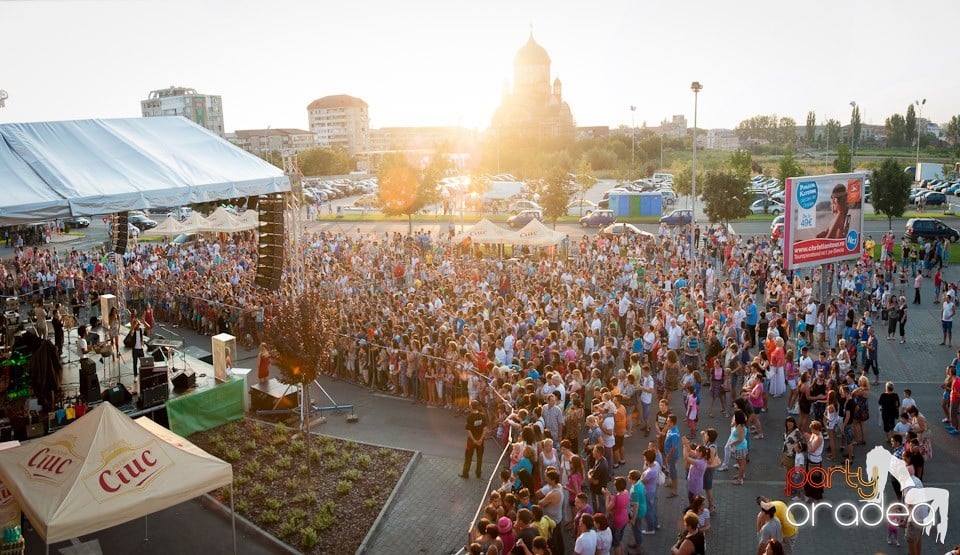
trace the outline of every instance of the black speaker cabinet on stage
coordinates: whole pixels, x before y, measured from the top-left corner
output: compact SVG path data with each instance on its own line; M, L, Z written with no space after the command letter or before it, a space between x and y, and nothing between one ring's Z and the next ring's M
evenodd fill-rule
M121 255L125 255L128 237L128 212L119 212L113 216L113 226L111 246L111 251Z
M138 407L144 409L163 404L169 399L169 388L167 383L163 383L163 384L140 390L140 395L138 401Z
M88 405L102 401L100 386L95 362L88 358L80 360L81 365L79 373L80 384L79 388L79 392L81 400Z
M118 407L129 404L132 400L132 395L128 389L122 384L119 384L106 390L102 394L103 400L110 403L115 407Z
M139 385L141 390L150 388L161 385L168 386L168 375L166 366L161 366L146 370L141 368L139 376Z
M175 391L183 391L196 385L196 375L194 371L190 370L180 370L171 375L171 380L174 386Z
M284 239L285 228L284 219L285 199L282 193L261 196L257 205L258 210L259 234L257 271L255 278L255 284L270 290L277 290L280 286L284 262Z

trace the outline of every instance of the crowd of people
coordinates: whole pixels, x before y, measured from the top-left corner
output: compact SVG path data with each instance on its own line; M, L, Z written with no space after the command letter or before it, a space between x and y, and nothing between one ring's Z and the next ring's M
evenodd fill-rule
M908 309L900 276L939 272L943 248L930 245L893 261L893 236L883 237L880 255L801 273L784 272L779 242L768 237L740 238L723 227L661 228L657 236L589 237L568 240L566 258L538 251L506 260L481 256L482 246L458 244L423 231L410 238L361 232L304 233L300 257L304 285L323 291L336 310L340 327L331 365L322 372L467 415L467 442L462 478L481 477L485 440L493 438L510 450L509 467L501 469L502 487L492 493L469 549L477 553L563 553L563 541L574 541L576 554L641 551L644 537L681 528L673 553L705 553L712 517L718 511L712 485L717 474L735 468L734 486L745 482L752 454L783 421L782 465L808 468L855 460L869 440L870 407L879 407L885 438L919 480L932 453L927 423L907 390L899 394L890 382L879 395L878 325L888 324L887 338L905 338ZM249 346L258 345L278 294L254 286L256 247L254 236L242 233L189 245L141 243L122 256L127 305L155 320L191 327L202 333L230 332ZM56 248L17 247L14 259L0 269L4 295L32 296L74 309L96 308L96 295L115 290L116 260L100 252L58 252ZM758 553L791 553L797 538L782 501L759 500ZM944 384L944 417L950 433L959 433L960 384L953 361ZM957 286L940 277L936 300L941 302L944 344L950 344ZM683 482L689 507L680 515L660 514L660 500L679 496ZM816 501L824 491L787 485L785 497ZM769 420L769 400L783 397L789 414ZM644 446L642 461L626 460L626 444ZM905 522L908 545L913 528Z

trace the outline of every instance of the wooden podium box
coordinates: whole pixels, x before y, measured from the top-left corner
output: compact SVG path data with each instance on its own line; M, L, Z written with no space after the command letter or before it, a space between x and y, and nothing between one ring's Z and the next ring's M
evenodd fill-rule
M275 410L291 409L298 406L298 389L296 385L288 386L275 379L271 379L264 383L258 383L249 387L251 411L266 410Z
M224 383L228 379L227 375L226 354L229 348L231 363L237 356L236 338L230 334L222 333L212 337L213 366L215 378L218 383Z

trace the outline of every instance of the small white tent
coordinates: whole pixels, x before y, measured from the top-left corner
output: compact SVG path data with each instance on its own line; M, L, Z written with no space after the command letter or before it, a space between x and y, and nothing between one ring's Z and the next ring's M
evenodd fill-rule
M111 527L169 507L232 483L232 465L201 450L184 439L149 422L134 421L108 403L104 403L61 430L13 449L0 451L0 478L18 502L37 532L49 545Z
M181 233L197 233L207 226L207 221L202 215L195 211L181 223L183 229Z
M460 242L469 238L473 243L486 244L516 244L518 236L514 231L498 226L485 218L476 224L462 233L454 237L454 242Z
M233 215L223 207L218 207L215 211L205 218L206 222L197 229L201 232L221 232L228 233L236 231L241 222L238 217Z
M540 247L553 246L560 244L565 237L565 234L549 228L539 220L534 219L517 232L518 238L515 244L527 246L536 246Z
M174 237L183 233L184 233L184 227L174 216L169 216L155 228L145 230L141 232L141 235L145 237L154 236L167 236Z

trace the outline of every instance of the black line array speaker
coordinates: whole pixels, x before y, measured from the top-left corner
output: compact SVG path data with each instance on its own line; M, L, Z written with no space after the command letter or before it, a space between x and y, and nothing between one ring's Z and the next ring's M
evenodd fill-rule
M260 196L257 203L259 227L258 260L255 285L271 290L279 289L282 276L284 261L284 235L285 231L284 216L285 200L282 193Z
M95 361L88 358L80 359L81 364L79 374L80 383L79 392L82 401L87 404L97 403L102 400L98 375Z
M116 213L113 217L113 226L111 247L111 251L121 255L125 253L127 245L128 235L128 211Z

